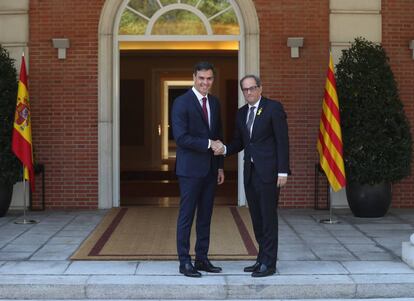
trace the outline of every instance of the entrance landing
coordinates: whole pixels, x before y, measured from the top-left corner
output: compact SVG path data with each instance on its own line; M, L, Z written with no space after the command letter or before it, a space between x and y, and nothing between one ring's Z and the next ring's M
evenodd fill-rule
M355 218L347 211L334 210L335 216L341 223L333 225L319 224L319 219L327 217L327 211L281 209L280 214L280 233L279 258L275 275L261 279L252 278L249 274L242 269L253 261L213 261L223 267L223 274L205 274L199 279L191 279L178 274L178 263L174 261L154 261L132 260L110 261L70 261L72 254L100 222L107 211L29 212L28 217L41 221L35 225L18 225L13 222L21 219L20 212L10 214L0 220L0 298L5 299L190 299L194 300L207 299L308 299L329 298L346 299L369 298L414 298L414 270L401 261L401 245L414 231L414 209L393 209L386 217L379 219L367 219Z

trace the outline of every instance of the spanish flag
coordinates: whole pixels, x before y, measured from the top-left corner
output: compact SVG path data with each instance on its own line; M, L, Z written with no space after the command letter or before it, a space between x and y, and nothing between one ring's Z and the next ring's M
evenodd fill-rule
M23 53L18 85L17 102L16 107L12 140L12 150L22 163L24 168L24 179L29 181L32 191L34 191L34 168L33 159L32 142L31 119L29 98L25 60Z
M343 147L340 121L339 104L336 89L336 84L332 56L330 53L329 67L326 80L324 97L322 105L322 109L317 147L319 154L321 168L323 169L331 186L334 191L337 191L346 186L346 180L343 157Z

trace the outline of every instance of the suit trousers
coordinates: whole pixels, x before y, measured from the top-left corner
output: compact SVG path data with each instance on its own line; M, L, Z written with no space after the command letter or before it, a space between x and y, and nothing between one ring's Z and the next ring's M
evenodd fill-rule
M192 262L189 254L191 230L196 211L196 240L195 249L196 259L200 260L207 259L210 240L210 227L214 201L214 197L217 185L217 175L210 171L206 177L198 178L179 176L180 196L181 195L179 213L177 223L177 251L179 259L181 265Z
M252 221L253 228L256 240L259 246L259 252L257 257L257 261L266 265L269 267L276 267L277 254L278 250L278 220L277 207L279 194L280 190L277 186L276 182L267 183L263 182L257 172L253 163L251 163L250 170L250 176L248 181L245 185L246 196Z

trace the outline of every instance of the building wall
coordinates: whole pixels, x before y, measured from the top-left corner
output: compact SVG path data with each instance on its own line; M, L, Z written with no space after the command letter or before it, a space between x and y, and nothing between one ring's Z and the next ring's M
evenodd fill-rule
M97 120L98 112L97 75L98 23L104 0L81 1L33 0L30 4L30 90L33 114L33 137L36 160L46 164L46 200L48 208L97 208L98 192L98 143ZM282 101L288 114L291 148L291 165L293 174L287 187L283 189L280 205L286 207L313 207L314 166L317 161L316 142L330 42L330 1L284 0L255 0L260 26L260 72L263 82L265 96ZM395 75L400 86L400 92L411 122L414 122L413 93L414 68L407 42L412 38L413 11L414 3L410 0L382 0L382 42L388 52ZM414 207L413 176L394 188L394 207ZM57 60L57 50L52 47L51 38L70 38L70 45L66 60ZM300 59L290 59L290 50L286 45L287 37L305 37L304 47L300 49ZM40 200L39 190L35 195L35 203Z
M260 24L260 74L263 81L263 94L268 97L281 100L288 115L288 119L290 143L290 159L292 174L288 181L287 187L283 189L280 201L280 206L293 207L313 207L314 177L314 166L317 161L316 143L323 92L328 61L329 41L329 1L312 1L294 0L290 1L258 0L255 2ZM304 37L304 45L300 50L300 58L294 59L290 58L290 49L286 46L288 37Z
M383 45L390 59L390 64L394 74L399 90L400 97L404 105L405 111L410 122L412 135L414 134L413 130L414 126L414 61L412 51L408 46L409 41L414 40L414 2L411 0L382 0L383 30L382 29L383 41ZM414 164L412 164L412 172L410 177L393 186L393 207L414 207Z
M104 0L84 1L80 0L66 1L46 0L48 1L32 0L30 4L30 64L31 68L30 79L30 92L32 103L34 153L36 161L45 164L46 186L46 203L48 208L97 208L98 190L98 143L97 120L98 108L97 77L98 44L97 37L99 18ZM67 50L67 57L64 61L57 58L57 49L53 48L52 38L69 38L71 47ZM34 196L36 203L40 198L40 189Z

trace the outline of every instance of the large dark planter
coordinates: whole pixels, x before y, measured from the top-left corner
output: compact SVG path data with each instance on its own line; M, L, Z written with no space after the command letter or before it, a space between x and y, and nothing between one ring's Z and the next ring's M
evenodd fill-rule
M384 183L372 185L361 185L357 183L347 183L346 192L348 203L353 214L357 217L374 218L379 217L383 217L387 212L390 207L392 198L391 183Z
M13 189L13 185L11 184L5 184L1 182L0 183L0 217L1 217L5 216L9 208L12 198Z

